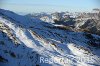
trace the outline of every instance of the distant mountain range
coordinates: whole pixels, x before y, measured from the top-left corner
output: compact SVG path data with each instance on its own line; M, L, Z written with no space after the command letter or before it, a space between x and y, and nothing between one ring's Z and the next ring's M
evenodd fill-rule
M45 13L41 13L29 14L25 15L32 18L35 18L33 17L40 19L41 21L48 22L54 24L63 25L71 28L75 31L82 32L86 32L94 34L100 35L100 9L93 9L93 11L89 12L82 12L84 13L80 12L71 13L69 12L57 12L49 14Z

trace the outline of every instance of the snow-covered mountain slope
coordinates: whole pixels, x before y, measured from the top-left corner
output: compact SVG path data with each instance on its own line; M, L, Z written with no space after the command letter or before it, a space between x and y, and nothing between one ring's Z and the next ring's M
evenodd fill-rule
M55 26L51 24L45 22L39 21L35 19L28 18L20 15L18 15L10 11L5 10L1 9L0 10L0 66L98 66L100 65L99 61L100 63L100 36L86 33L80 32L75 32L68 30L67 29L63 27ZM41 58L42 56L42 60L41 62Z

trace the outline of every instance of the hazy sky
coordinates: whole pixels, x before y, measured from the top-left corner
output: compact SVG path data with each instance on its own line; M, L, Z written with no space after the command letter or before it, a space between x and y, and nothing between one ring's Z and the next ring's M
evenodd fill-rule
M94 8L98 8L99 6L97 2L97 0L0 0L0 8L1 8L14 11L17 12L48 12L63 11L72 11L70 12L75 11L90 11Z

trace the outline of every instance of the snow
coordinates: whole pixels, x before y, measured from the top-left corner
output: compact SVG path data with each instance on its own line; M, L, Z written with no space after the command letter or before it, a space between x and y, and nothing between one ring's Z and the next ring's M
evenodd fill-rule
M79 32L81 33L66 31L68 30L60 30L56 28L57 29L47 28L46 26L50 27L61 26L63 25L53 25L49 23L43 22L39 22L38 20L34 19L31 21L31 18L26 18L26 17L15 14L14 13L9 11L3 10L0 9L0 14L2 13L5 15L0 15L0 22L1 22L6 25L12 30L9 31L13 32L14 36L20 41L20 46L16 47L13 42L8 41L7 39L3 39L1 32L0 35L0 40L2 39L6 41L6 45L5 46L1 46L0 44L0 49L3 49L1 50L0 51L0 55L4 57L9 61L8 63L4 63L5 66L12 66L10 65L17 66L25 66L23 65L30 66L36 66L36 64L39 64L41 66L74 66L91 66L100 65L98 57L100 58L100 55L97 55L97 53L99 53L100 50L92 49L93 51L90 51L91 50L89 47L88 49L87 41L89 41L83 34L85 33ZM38 58L42 56L43 57L51 58L58 62L54 63L39 63L39 60L37 60L37 56L39 56ZM6 48L7 51L12 51L18 56L17 58L13 58L7 54L2 51ZM89 61L91 62L86 62L87 57L91 57L93 58ZM86 61L82 62L78 59L78 57L81 57ZM94 34L95 40L97 37L100 38L99 36L95 36ZM94 51L96 54L94 55L93 56ZM4 16L8 18L6 18L2 17ZM88 53L88 51L92 52L90 53ZM31 60L30 57L33 57ZM4 64L2 63L0 62L0 64ZM22 27L18 26L21 25ZM4 33L7 34L7 32ZM9 38L11 37L9 36L8 36ZM86 48L87 50L87 51L85 50ZM68 62L69 59L70 62ZM65 60L66 62L64 62ZM68 63L66 63L67 61ZM12 18L14 19L11 19ZM31 27L33 28L30 28Z
M73 54L78 55L79 55L79 56L83 54L84 50L82 53L82 51L78 51L80 50L73 45L75 44L68 44L68 48L70 49Z

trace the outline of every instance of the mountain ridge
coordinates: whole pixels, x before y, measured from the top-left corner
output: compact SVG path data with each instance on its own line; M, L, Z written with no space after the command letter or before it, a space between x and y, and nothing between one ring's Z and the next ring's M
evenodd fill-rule
M56 27L55 25L44 22L39 20L38 21L27 17L18 15L10 11L5 10L1 9L0 10L0 22L2 23L0 29L0 48L0 58L2 62L0 62L0 64L7 66L12 66L10 65L19 66L25 66L23 65L30 66L48 66L46 65L55 66L75 66L73 65L82 66L91 66L100 65L99 63L100 53L99 55L100 47L100 36L83 32L76 32L62 28ZM59 58L61 61L61 58L65 60L62 61L67 61L68 58L71 62L67 63L64 62L60 63L59 62L55 63L40 63L40 57L44 57L51 58L55 59L57 61ZM90 60L92 62L79 62L81 61L77 59L77 57L81 57L85 59L84 60L88 57L85 56L88 56L94 58ZM7 39L3 37L3 33L4 34L9 38L10 38L11 42ZM7 29L4 28L6 27ZM1 45L4 44L6 45ZM73 58L75 59L70 59ZM10 16L9 14L10 12ZM10 34L12 35L9 35ZM16 64L13 64L14 63Z

